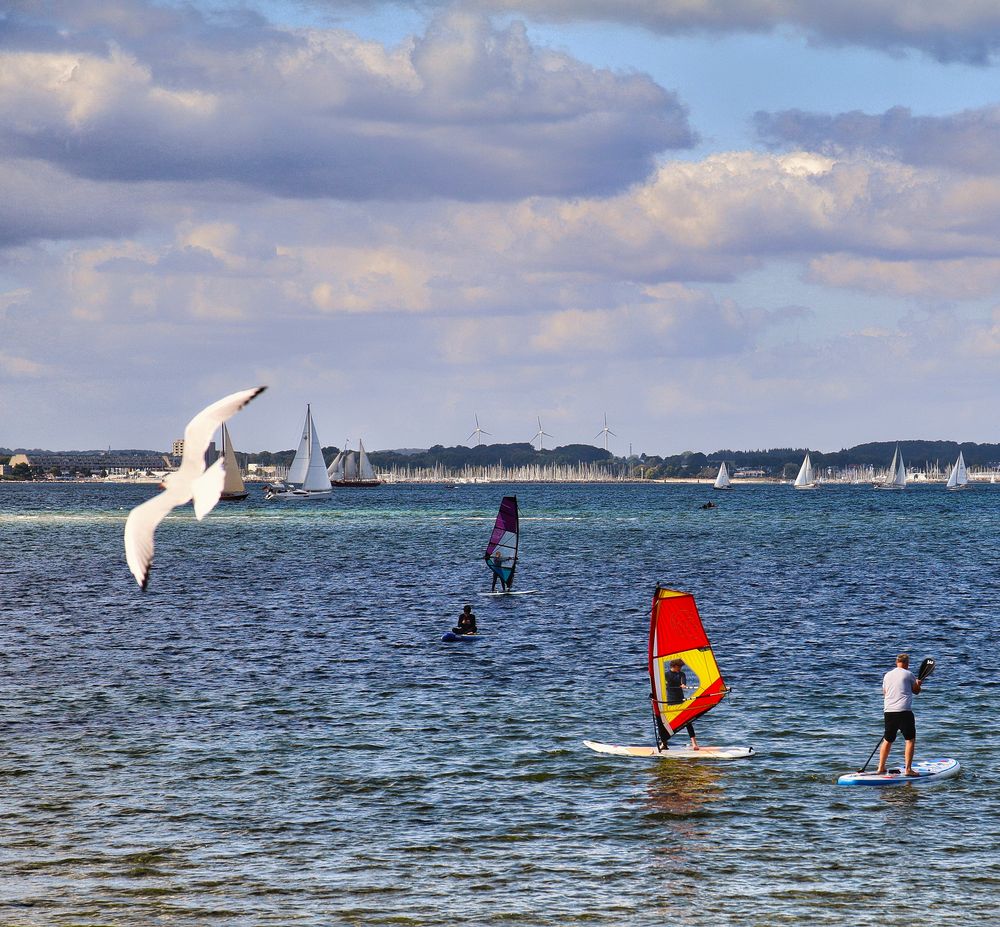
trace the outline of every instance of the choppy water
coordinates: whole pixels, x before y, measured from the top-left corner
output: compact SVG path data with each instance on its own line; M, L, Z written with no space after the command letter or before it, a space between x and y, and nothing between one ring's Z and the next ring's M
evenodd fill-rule
M913 487L900 495L847 486L798 495L786 486L746 486L726 495L682 486L519 486L523 547L518 585L541 593L499 601L475 596L488 585L480 555L505 486L395 487L337 495L328 503L222 506L200 525L184 511L161 526L150 591L143 597L125 568L121 540L125 514L151 487L0 485L0 796L0 923L7 925L646 925L909 924L931 916L965 924L995 924L1000 877L1000 735L996 732L1000 486L947 495L941 487ZM644 665L649 603L657 579L694 592L735 698L698 723L701 743L751 743L756 759L720 765L615 760L586 751L582 738L645 744L652 738ZM877 793L835 787L835 776L860 764L880 737L880 678L902 648L938 658L938 670L917 702L918 753L960 757L964 776L932 789ZM447 645L439 640L465 602L473 604L485 636L474 644Z

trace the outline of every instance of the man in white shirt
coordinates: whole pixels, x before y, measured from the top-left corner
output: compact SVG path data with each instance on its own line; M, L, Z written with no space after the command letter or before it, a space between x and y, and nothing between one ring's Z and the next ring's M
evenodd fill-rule
M915 719L912 710L912 697L921 691L921 683L909 669L909 653L900 653L896 659L896 668L886 673L883 678L884 710L884 736L880 749L877 773L882 774L886 773L886 763L893 743L899 731L903 734L905 743L904 753L905 761L904 775L913 776L912 764L916 737Z

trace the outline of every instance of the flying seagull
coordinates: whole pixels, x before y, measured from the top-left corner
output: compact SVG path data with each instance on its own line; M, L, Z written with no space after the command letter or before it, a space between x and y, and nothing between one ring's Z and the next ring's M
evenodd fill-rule
M213 436L219 427L267 388L262 386L231 394L205 408L192 419L185 428L183 457L178 470L168 474L163 481L162 493L131 510L125 525L124 538L127 565L144 592L148 585L154 550L154 533L159 523L176 506L185 504L193 499L196 518L200 520L212 510L220 498L224 483L224 458L220 458L209 467L205 467L204 457Z

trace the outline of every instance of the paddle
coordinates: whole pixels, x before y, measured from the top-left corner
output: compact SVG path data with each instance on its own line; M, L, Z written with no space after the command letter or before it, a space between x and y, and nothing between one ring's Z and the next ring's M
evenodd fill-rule
M921 663L918 669L917 678L918 682L923 682L933 673L936 666L936 661L931 657L927 657ZM881 746L884 739L881 737L869 757L861 768L856 771L859 773L864 772L874 756Z

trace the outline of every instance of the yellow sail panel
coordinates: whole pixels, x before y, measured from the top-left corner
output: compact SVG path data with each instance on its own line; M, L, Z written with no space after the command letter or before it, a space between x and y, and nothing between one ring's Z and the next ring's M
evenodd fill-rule
M653 713L658 725L662 725L666 738L676 730L712 708L725 696L726 688L692 596L688 593L657 587L652 606L648 657ZM698 679L698 686L693 692L685 690L683 700L668 705L666 675L671 661L680 658Z

